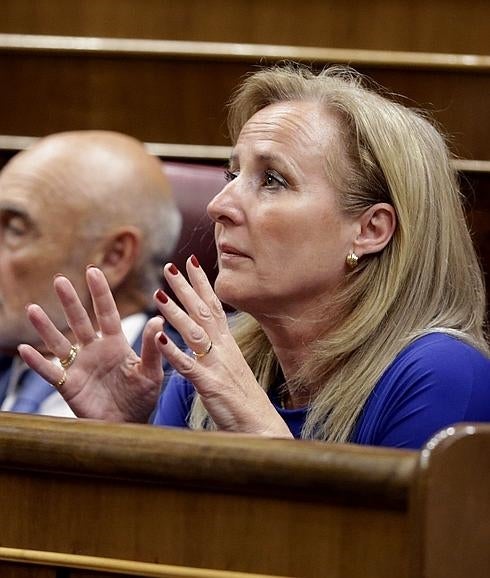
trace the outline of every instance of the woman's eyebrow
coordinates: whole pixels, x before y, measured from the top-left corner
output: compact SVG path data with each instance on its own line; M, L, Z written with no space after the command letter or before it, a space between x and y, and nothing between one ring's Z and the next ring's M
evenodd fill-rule
M274 153L256 153L254 156L254 160L262 162L281 161L283 160L282 156L278 155ZM239 154L234 152L230 155L228 163L231 165L239 161Z

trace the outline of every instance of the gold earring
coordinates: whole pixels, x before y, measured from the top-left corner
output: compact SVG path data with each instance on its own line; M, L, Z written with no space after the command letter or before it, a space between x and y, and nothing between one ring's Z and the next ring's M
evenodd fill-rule
M348 267L352 270L353 270L357 267L359 262L359 258L354 251L351 250L348 254L346 258L346 263Z

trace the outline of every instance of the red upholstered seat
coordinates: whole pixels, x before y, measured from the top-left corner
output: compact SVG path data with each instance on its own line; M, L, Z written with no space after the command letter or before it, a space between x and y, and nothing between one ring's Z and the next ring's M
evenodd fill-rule
M206 212L206 207L209 201L222 189L225 184L223 168L196 164L165 161L164 166L164 171L170 181L175 198L183 217L183 227L181 237L171 260L183 271L185 271L185 262L192 253L196 255L211 281L212 284L216 276L216 251L214 242L213 225Z

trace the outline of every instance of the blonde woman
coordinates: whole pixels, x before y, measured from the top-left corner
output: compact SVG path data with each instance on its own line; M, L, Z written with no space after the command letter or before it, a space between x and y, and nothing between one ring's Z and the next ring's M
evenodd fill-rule
M91 267L86 273L101 332L96 334L67 278L57 277L54 285L79 346L74 357L72 344L59 334L38 305L28 307L28 316L53 354L71 361L67 369L55 368L27 345L19 347L24 360L58 388L77 415L121 421L145 421L152 410L161 384L161 354L178 370L159 399L154 424L244 432L265 436L314 438L329 441L418 448L438 429L459 421L490 421L490 362L484 332L485 296L481 272L464 218L460 194L444 140L430 122L421 115L364 87L358 74L336 66L317 75L303 67L285 66L259 71L246 79L230 103L230 129L233 147L225 188L209 203L208 212L215 225L219 272L213 291L195 255L187 261L187 278L170 263L163 273L186 309L181 309L160 290L154 296L161 314L183 335L190 352L181 352L166 335L157 317L147 324L141 359L134 354L120 332L119 318L101 271ZM220 300L240 311L229 327Z

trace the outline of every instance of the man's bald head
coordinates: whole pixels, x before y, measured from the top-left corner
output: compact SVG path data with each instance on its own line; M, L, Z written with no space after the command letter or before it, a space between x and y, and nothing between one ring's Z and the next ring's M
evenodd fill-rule
M54 193L67 191L75 201L87 199L92 203L114 201L114 193L118 194L119 200L129 207L141 205L138 197L144 196L148 201L165 199L173 203L169 186L162 172L160 161L148 154L140 142L126 135L107 131L75 131L51 135L40 140L29 149L17 155L10 163L13 169L23 165L24 170L46 174ZM113 214L120 216L120 210L114 206Z
M52 203L58 203L83 212L86 216L86 227L93 228L115 224L131 224L143 227L148 237L157 235L156 229L167 229L169 238L161 244L160 250L170 255L175 245L180 219L176 215L175 205L168 182L163 173L160 161L147 153L140 142L130 136L108 131L74 131L51 135L40 140L30 148L13 158L4 170L22 172L37 180L38 184L51 195ZM162 213L172 213L156 221L150 217L158 206Z
M123 314L130 314L137 305L141 308L150 302L151 293L159 284L162 264L174 249L180 230L181 220L159 161L147 153L141 143L126 135L104 131L78 131L55 134L42 139L29 149L15 156L0 173L0 214L2 218L2 233L5 237L0 250L0 283L0 318L10 310L18 310L23 301L48 302L47 290L51 293L51 276L58 272L70 275L82 291L84 266L90 263L100 266L106 273ZM49 302L48 310L55 306ZM63 322L58 313L55 318Z

